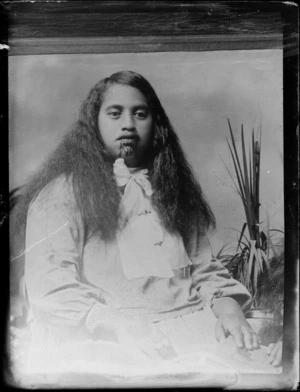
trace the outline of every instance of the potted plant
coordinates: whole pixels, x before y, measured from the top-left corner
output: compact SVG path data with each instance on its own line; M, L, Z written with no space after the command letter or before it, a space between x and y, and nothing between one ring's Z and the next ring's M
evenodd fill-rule
M270 230L268 213L264 230L260 218L260 167L261 145L261 126L256 130L252 129L251 139L248 150L246 150L243 125L241 125L241 151L239 155L229 118L228 123L230 134L230 140L226 139L234 167L235 179L226 165L224 164L230 176L241 199L244 208L246 220L240 232L235 252L226 252L226 245L221 249L216 258L220 259L224 266L228 269L232 276L246 286L252 296L251 310L247 312L247 317L260 320L259 324L263 329L262 337L266 336L268 340L277 339L277 332L274 336L274 326L281 325L282 316L283 292L283 268L284 262L283 251L278 254L273 243L272 236L275 232L282 232L278 230ZM274 297L274 288L277 293ZM248 228L248 234L245 233Z

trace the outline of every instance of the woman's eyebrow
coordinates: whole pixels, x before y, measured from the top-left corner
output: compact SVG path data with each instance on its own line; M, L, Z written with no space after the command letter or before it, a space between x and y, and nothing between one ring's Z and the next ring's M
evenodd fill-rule
M142 109L149 110L149 106L146 104L137 104L139 105L135 105L130 108L134 110ZM108 106L104 109L107 110L114 109L118 109L120 110L124 108L124 106L117 104L112 104Z
M132 107L134 110L142 109L147 110L149 110L150 109L148 105L146 104L138 104L140 105L136 105Z
M113 104L108 106L104 109L106 110L115 109L117 109L121 110L123 107L123 106L117 104Z

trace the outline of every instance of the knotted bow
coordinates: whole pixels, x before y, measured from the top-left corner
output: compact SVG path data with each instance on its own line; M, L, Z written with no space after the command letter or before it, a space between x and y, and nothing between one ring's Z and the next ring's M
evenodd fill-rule
M124 162L124 159L120 158L115 161L113 169L117 184L121 187L125 187L123 196L121 200L121 212L119 229L117 233L117 239L120 251L122 265L125 276L129 279L151 276L162 277L170 277L174 276L173 270L184 267L191 264L184 247L180 234L170 234L164 229L156 212L152 207L151 202L151 197L153 193L152 187L147 175L147 169L130 171Z

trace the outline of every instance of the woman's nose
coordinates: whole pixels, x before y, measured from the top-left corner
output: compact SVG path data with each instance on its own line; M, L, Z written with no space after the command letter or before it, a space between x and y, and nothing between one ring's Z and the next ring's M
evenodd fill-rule
M135 123L133 115L129 113L124 113L123 118L122 128L123 130L134 129L135 127Z

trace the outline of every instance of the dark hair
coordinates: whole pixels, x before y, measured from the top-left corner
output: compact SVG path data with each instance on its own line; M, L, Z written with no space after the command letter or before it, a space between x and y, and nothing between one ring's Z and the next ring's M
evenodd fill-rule
M178 139L166 114L153 88L145 78L133 71L122 71L100 81L92 88L81 106L78 118L57 148L33 178L27 184L17 208L16 214L18 225L25 224L29 204L48 183L62 175L71 179L77 204L80 211L86 228L89 233L100 231L104 239L114 235L118 225L120 195L114 178L112 166L113 161L106 149L99 132L98 125L98 116L105 92L111 85L116 84L128 85L136 88L145 96L152 114L153 124L153 143L151 157L148 162L149 176L154 190L153 201L154 208L158 211L164 225L171 231L178 230L186 242L191 231L196 229L203 234L211 227L215 227L215 218L185 157Z

